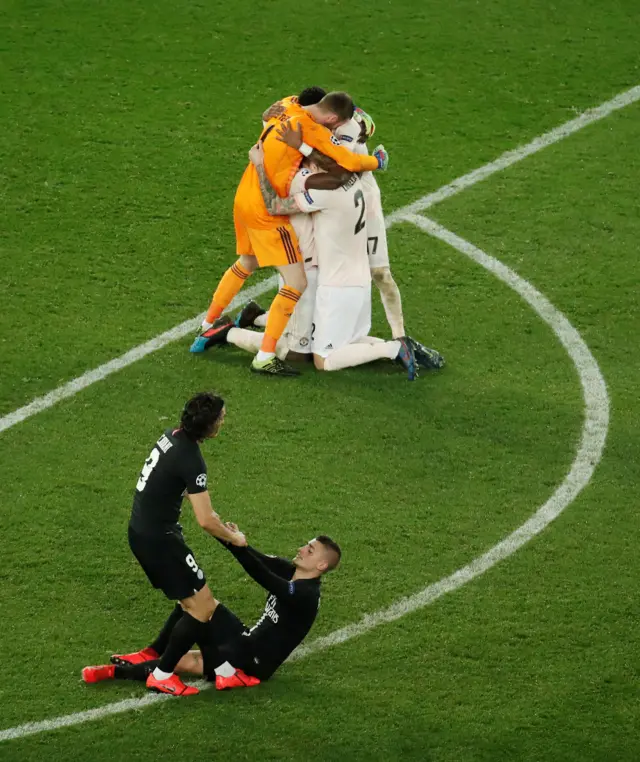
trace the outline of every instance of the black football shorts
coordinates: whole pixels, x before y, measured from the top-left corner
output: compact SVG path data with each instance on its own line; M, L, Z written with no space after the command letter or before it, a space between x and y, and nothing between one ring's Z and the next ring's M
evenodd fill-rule
M129 526L128 537L131 550L153 586L163 591L167 598L174 600L184 600L203 588L206 583L205 575L181 534L172 532L156 535L140 534Z

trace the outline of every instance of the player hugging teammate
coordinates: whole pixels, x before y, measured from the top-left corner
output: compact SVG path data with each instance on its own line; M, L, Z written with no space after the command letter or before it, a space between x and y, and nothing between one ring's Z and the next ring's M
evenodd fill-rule
M374 122L344 93L313 88L275 103L263 114L264 128L239 185L233 206L238 258L221 279L191 351L198 354L214 344L231 343L255 353L251 370L264 375L298 375L298 371L283 361L289 353L312 356L317 370L332 371L385 358L401 363L412 381L420 368L436 369L445 365L442 355L405 335L400 294L389 267L388 249L379 188L372 172L388 167L388 155L381 145L369 156L365 141L374 134ZM199 689L183 682L181 674L204 676L220 689L253 686L270 677L306 637L318 614L322 576L339 565L342 550L328 535L319 535L300 547L292 560L267 555L253 548L235 524L222 521L211 505L207 468L199 446L219 434L226 412L223 399L211 393L200 393L186 402L178 425L161 433L137 479L128 533L130 549L152 585L176 604L155 639L141 650L112 656L110 664L83 668L85 683L114 679L143 680L150 690L181 696L197 694ZM268 594L263 613L252 627L246 627L231 610L214 598L199 562L185 541L179 521L183 497L188 498L200 527L219 542ZM249 276L260 266L277 268L282 284L267 313L252 302L232 322L222 315ZM393 337L388 341L371 336L371 281L379 288ZM247 329L264 326L264 333Z
M386 232L379 188L372 170L387 168L389 156L381 145L369 156L365 142L376 130L371 117L360 109L356 109L347 93L325 93L321 88L310 88L297 96L290 96L274 104L263 114L264 130L250 154L250 162L236 196L235 217L239 259L225 275L214 295L201 331L190 349L196 354L215 344L230 343L257 354L252 364L253 371L285 376L299 373L283 359L289 355L312 355L317 369L331 371L387 358L403 365L410 380L417 378L418 368L440 369L445 361L439 353L406 336L399 290L390 270ZM266 315L255 303L248 304L233 323L221 314L257 265L276 264L283 285ZM393 338L389 342L371 336L371 279L379 289ZM260 253L265 243L264 227L279 232L270 256ZM243 204L250 187L252 221L247 228L238 222L250 216ZM287 254L289 264L280 267L274 250L279 248ZM264 326L264 335L247 329ZM260 224L259 233L249 226Z

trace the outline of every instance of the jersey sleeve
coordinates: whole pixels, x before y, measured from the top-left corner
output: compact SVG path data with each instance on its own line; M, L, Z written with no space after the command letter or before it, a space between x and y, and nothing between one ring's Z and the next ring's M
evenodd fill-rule
M285 603L297 603L294 599L296 592L295 582L271 570L257 553L251 546L241 547L230 546L229 549L248 574L260 585L269 592L275 595Z
M186 485L187 494L195 494L207 491L207 468L203 456L199 453L185 460L182 470L182 475Z
M294 177L291 183L290 190L290 195L295 195L300 193L304 193L305 187L306 179L312 174L309 169L303 168L298 171Z
M336 200L335 195L336 191L320 190L312 189L314 190L306 190L303 192L294 194L294 198L301 212L306 213L311 213L323 210L331 207Z
M221 545L222 545L236 557L241 554L246 550L265 565L269 571L289 581L295 572L295 566L290 560L277 556L265 554L250 546L240 548L220 538L216 538Z
M295 571L295 567L293 563L287 559L272 555L265 554L250 546L250 552L257 558L271 571L286 579L290 580Z
M349 146L357 143L360 137L361 131L360 124L353 118L335 130L335 135L340 141L342 143Z
M333 159L342 167L352 172L372 171L378 169L378 161L374 156L356 154L340 142L339 138L333 136L327 128L308 119L302 125L302 138L304 142Z

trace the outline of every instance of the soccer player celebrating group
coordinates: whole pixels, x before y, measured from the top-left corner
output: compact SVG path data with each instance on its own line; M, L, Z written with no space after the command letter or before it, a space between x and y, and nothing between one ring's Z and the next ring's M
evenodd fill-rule
M403 365L410 380L417 378L418 368L437 369L445 365L442 355L405 335L400 293L390 271L385 227L379 189L372 172L388 168L388 153L380 145L369 155L365 144L376 128L367 113L355 107L349 95L313 87L275 103L263 115L263 133L250 152L250 162L239 185L233 206L238 258L219 283L199 333L190 349L196 354L214 345L229 343L255 353L251 368L256 373L287 376L298 375L298 371L283 361L288 356L312 354L317 369L331 371L386 358ZM282 285L267 313L251 301L233 322L222 314L250 275L259 267L276 266ZM371 279L378 285L393 338L390 342L371 336ZM264 326L264 334L246 329Z

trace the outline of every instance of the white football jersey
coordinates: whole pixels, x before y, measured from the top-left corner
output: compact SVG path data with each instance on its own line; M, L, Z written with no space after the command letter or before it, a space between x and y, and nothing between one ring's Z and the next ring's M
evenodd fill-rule
M369 171L361 173L361 178L367 210L368 244L371 268L389 266L388 251L384 215L381 200L381 193L373 172ZM343 145L358 154L369 154L366 144L357 142L360 135L360 124L353 118L335 130L335 134L340 140Z
M317 266L316 251L313 222L311 216L301 213L290 216L290 220L298 239L303 258L305 270ZM303 168L297 172L292 181L289 195L304 194L306 180L312 173L307 169Z
M308 214L315 213L313 221L317 262L319 270L318 285L342 287L367 286L371 281L367 250L366 213L366 204L362 184L357 175L353 175L347 183L336 190L309 190L296 194L295 198L301 210Z

